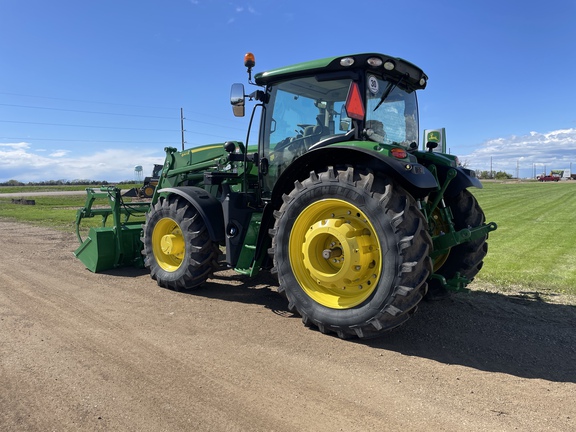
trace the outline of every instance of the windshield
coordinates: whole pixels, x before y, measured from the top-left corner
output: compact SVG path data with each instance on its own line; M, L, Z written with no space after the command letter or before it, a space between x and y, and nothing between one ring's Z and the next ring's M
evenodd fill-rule
M268 174L264 176L263 198L267 196L283 170L296 159L322 140L344 134L350 130L352 121L346 115L344 107L352 80L347 78L322 80L321 76L311 76L283 82L268 87L269 101L264 112L264 120L261 125L262 130L261 157L266 158L269 164ZM365 127L369 139L380 143L399 145L409 147L412 142L418 142L418 112L415 92L407 92L401 83L389 81L368 73L366 85L366 120Z
M418 115L416 95L413 91L408 93L396 82L391 82L369 74L367 78L366 95L366 127L375 131L369 139L386 144L394 144L408 147L413 142L418 143Z
M339 117L346 99L351 80L347 79L319 81L316 77L306 77L281 83L269 88L270 96L270 102L265 112L263 152L262 156L269 160L269 172L265 181L265 192L270 189L284 168L295 159L307 151L316 143L327 138L346 133L350 126L350 122Z

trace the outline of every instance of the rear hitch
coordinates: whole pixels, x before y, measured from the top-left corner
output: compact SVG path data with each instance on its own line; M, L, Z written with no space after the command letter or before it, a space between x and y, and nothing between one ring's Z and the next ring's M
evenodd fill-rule
M479 238L486 236L491 232L497 230L497 225L494 221L477 227L471 228L471 227L456 231L445 233L441 233L440 235L433 237L434 253L432 254L441 254L452 247L469 241L473 241Z
M454 292L467 292L470 290L465 287L472 281L462 276L457 272L454 277L448 280L444 276L437 274L430 275L430 279L434 279L438 281L442 287L449 291Z

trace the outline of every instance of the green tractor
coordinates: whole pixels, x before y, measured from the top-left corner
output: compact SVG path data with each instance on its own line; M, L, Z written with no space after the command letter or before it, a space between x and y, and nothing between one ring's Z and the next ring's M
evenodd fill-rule
M78 211L76 226L86 217L102 216L103 226L91 229L87 239L82 239L77 228L81 245L75 253L93 272L126 265L146 266L159 286L176 290L190 290L203 284L218 267L221 253L230 269L250 277L267 270L278 276L278 292L286 297L290 310L300 315L305 325L342 337L374 337L407 321L424 297L438 298L450 291L462 291L481 269L487 250L487 236L497 225L485 222L484 214L468 187L482 187L474 172L461 166L456 156L439 152L434 141L419 149L419 126L416 90L425 89L428 78L420 68L402 59L372 52L311 61L256 74L252 83L253 54L244 56L250 83L257 88L247 95L242 84L232 85L231 102L235 116L244 116L246 101L254 102L246 142L232 141L186 149L166 148L166 159L150 204L123 204L119 189L90 190L86 206ZM110 208L92 210L92 202L98 194L109 196ZM145 214L144 224L128 220L137 211ZM108 215L113 215L114 226L104 226ZM257 143L252 144L250 138L258 130Z

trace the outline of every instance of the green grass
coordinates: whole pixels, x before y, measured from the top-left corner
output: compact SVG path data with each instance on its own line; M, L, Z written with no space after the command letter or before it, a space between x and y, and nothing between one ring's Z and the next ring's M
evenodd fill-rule
M496 222L499 228L489 236L489 251L484 261L484 267L475 279L495 286L501 291L523 289L576 295L576 229L572 224L576 211L576 182L565 181L558 183L519 182L497 183L484 183L484 189L469 189L477 198L486 215L486 220ZM11 204L11 198L0 198L0 217L54 228L71 232L75 231L74 222L77 209L84 206L85 195L72 196L48 196L34 197L37 205L31 206ZM100 217L84 220L83 228L100 225ZM6 191L1 187L0 192Z
M45 185L43 186L0 186L0 194L5 193L21 193L36 192L71 191L82 191L89 187L96 188L100 187L95 185L90 186L82 185ZM119 188L124 189L129 189L135 187L140 187L143 185L142 184L126 184L118 185Z
M12 197L0 197L0 218L22 222L53 228L64 231L75 232L75 220L78 209L84 207L86 198L85 194L79 195L45 196L26 197L25 199L34 199L35 205L12 204ZM89 227L96 226L101 226L101 217L97 216L92 218L87 218L82 221L81 228L81 232L86 233ZM109 207L107 199L96 199L93 205L93 209L102 206ZM106 224L110 226L112 220L111 216ZM131 198L126 198L125 201L130 202ZM135 221L139 219L130 219Z
M565 181L558 183L517 182L499 183L484 183L484 189L471 189L485 212L487 221L495 221L499 228L489 236L489 251L484 261L484 266L476 279L504 288L508 287L556 292L576 295L576 231L572 223L576 214L576 182Z
M0 217L23 222L65 230L73 230L75 217L77 209L84 206L85 196L81 195L75 196L42 196L26 198L35 200L36 205L26 205L12 204L12 198L0 197Z

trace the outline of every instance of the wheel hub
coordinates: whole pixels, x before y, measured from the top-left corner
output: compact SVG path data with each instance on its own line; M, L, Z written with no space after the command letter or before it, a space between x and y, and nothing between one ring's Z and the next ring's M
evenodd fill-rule
M180 256L184 251L184 243L183 239L181 235L178 236L174 234L169 234L163 236L161 240L161 248L163 253L167 255L173 255Z
M290 236L290 260L296 277L305 292L318 303L331 308L343 309L355 306L367 299L376 287L381 271L381 256L380 243L370 222L358 208L347 202L335 199L327 199L313 203L305 209L296 220Z
M177 222L170 218L163 218L155 225L152 235L152 247L155 258L158 264L163 270L171 272L179 268L183 261L185 253L185 240L180 227Z
M312 225L306 234L302 249L304 264L309 271L311 276L320 284L346 289L344 286L361 285L367 282L373 275L372 269L375 261L374 252L374 246L370 241L370 234L361 229L355 229L352 224L341 219L329 219L320 221ZM321 255L317 251L322 251Z

